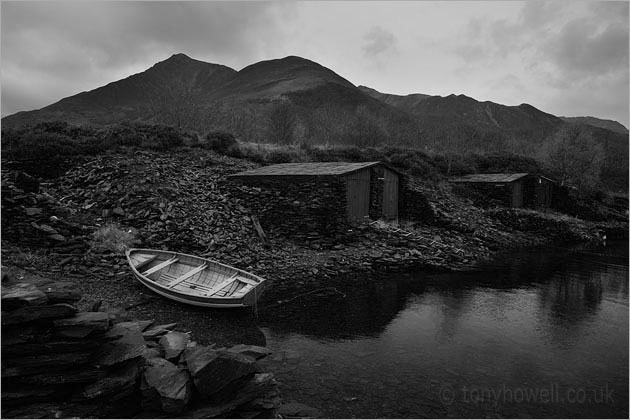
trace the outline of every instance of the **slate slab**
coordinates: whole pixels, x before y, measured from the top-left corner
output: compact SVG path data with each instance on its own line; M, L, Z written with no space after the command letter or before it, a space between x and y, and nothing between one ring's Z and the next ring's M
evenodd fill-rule
M196 346L185 350L184 355L185 361L193 379L195 387L203 397L209 398L220 391L231 383L239 379L255 373L257 366L253 359L250 357L239 354L226 351L216 351L208 347L202 346Z
M156 358L147 360L147 366L142 377L141 389L142 399L142 407L146 410L163 411L167 413L181 413L186 407L191 400L192 392L191 379L187 370L178 367L166 360L161 358Z

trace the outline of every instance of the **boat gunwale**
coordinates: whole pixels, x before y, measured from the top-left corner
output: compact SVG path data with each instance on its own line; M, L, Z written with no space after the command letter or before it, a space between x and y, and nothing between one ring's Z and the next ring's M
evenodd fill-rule
M224 304L215 304L218 306L223 306L232 305L227 301L244 301L247 296L264 283L266 279L241 269L213 260L198 256L178 252L152 249L138 248L129 248L125 252L127 260L135 276L143 280L144 285L165 296L179 301L196 305L204 301L197 301L191 302L174 295L177 294L203 299L219 299L227 302ZM210 263L233 270L241 274L245 274L247 278L252 278L258 280L258 284L249 292L242 296L237 298L229 296L202 296L199 294L173 290L165 287L148 277L140 273L132 263L130 257L133 252L142 252L152 254L158 253L170 254L174 257L179 256L184 256ZM248 306L241 303L234 306ZM157 290L148 285L154 286ZM211 306L209 305L201 305L204 306Z

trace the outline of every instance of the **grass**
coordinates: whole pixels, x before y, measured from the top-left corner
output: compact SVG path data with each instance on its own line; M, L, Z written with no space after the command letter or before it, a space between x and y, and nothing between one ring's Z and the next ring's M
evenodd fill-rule
M40 269L48 265L49 259L44 250L37 250L33 251L27 250L21 250L16 253L11 255L7 258L8 262L20 267L32 267L38 269Z
M124 230L116 224L111 223L99 228L94 234L90 244L92 250L101 252L106 251L121 253L132 246L136 241L135 235L129 230Z

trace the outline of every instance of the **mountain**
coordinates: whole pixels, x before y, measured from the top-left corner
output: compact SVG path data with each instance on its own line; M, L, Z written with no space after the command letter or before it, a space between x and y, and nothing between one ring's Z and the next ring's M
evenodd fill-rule
M196 97L207 95L234 78L237 72L226 66L208 63L192 59L183 54L175 54L165 61L159 62L147 70L88 92L83 92L63 99L39 110L16 113L2 119L3 126L10 127L46 121L62 120L78 124L91 124L100 125L128 121L150 120L159 99L168 96L172 96L179 92L185 92Z
M506 106L488 101L480 102L466 95L432 96L420 94L413 94L404 96L385 94L361 85L360 89L367 94L405 111L417 118L422 126L438 126L453 123L472 126L482 130L491 131L516 132L532 130L536 128L545 129L554 129L562 124L562 119L543 112L528 104L522 104L518 106Z
M421 94L397 95L382 93L365 86L357 87L333 71L313 61L295 56L258 62L237 71L226 66L199 61L182 54L176 54L144 71L87 92L79 93L36 111L20 112L2 119L3 127L15 127L44 121L61 120L77 124L102 125L127 121L170 124L203 132L221 130L232 132L243 140L258 141L294 141L316 143L348 143L364 146L385 143L409 145L439 152L448 152L454 149L479 152L508 151L530 155L538 152L543 143L568 122L564 119L541 111L531 105L507 106L487 101L481 102L465 95L433 96ZM620 133L618 123L589 118L576 121Z
M276 98L286 93L307 90L328 84L334 84L354 89L354 85L331 70L312 61L296 56L289 56L284 58L259 62L246 67L235 74L233 78L223 85L214 96L215 99L236 98L240 100L247 98Z
M613 120L601 119L594 117L586 116L588 117L560 117L563 121L576 124L584 124L602 128L618 133L627 135L629 132L627 128L620 123Z
M389 105L408 110L414 109L421 101L431 97L430 95L420 94L398 95L382 93L374 89L362 85L358 86L359 90Z

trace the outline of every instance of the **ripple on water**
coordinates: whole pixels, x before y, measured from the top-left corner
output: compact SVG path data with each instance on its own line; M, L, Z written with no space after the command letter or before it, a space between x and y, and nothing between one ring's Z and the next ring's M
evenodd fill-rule
M525 250L503 256L480 272L431 275L421 273L343 283L350 300L323 304L327 310L295 317L296 309L288 309L294 318L294 323L274 321L287 318L260 315L268 345L277 352L270 358L270 370L292 385L282 391L286 398L294 398L318 408L331 417L563 417L628 417L628 270L615 255L627 255L627 243L616 250L587 250L589 259L598 259L597 253L606 255L593 264L584 264L582 251L555 249ZM609 404L579 404L531 402L525 403L493 398L490 391L542 388L556 383L562 390L581 387L590 392L607 385L621 398ZM463 389L475 389L489 392L483 401L466 400ZM444 389L453 390L453 399L444 401Z

